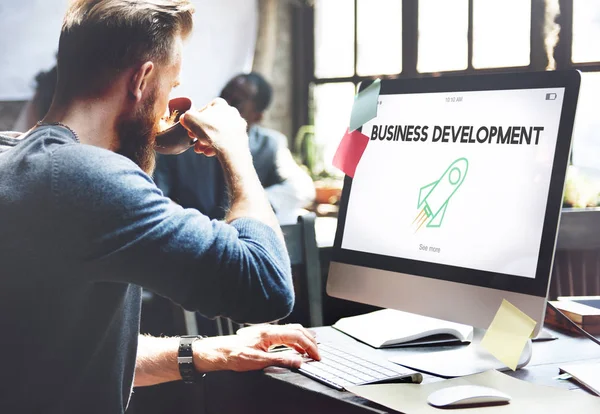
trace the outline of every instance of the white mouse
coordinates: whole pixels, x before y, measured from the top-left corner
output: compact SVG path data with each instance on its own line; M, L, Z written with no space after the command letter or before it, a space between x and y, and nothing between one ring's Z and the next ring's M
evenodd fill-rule
M510 396L493 388L473 385L463 385L461 386L453 386L441 389L431 393L428 397L428 403L433 406L438 407L445 407L461 405L490 404L494 404L507 403L511 400Z

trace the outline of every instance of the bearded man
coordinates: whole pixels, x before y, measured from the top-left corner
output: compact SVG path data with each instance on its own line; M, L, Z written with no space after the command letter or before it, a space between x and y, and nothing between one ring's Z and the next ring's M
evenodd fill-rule
M274 364L298 368L302 359L296 354L267 352L271 345L284 344L319 359L315 338L301 326L269 326L256 328L244 334L212 338L153 338L138 335L142 286L210 317L221 315L243 322L262 322L282 318L292 310L294 300L289 261L279 226L255 172L248 146L246 124L237 111L219 98L202 109L187 112L180 120L191 136L199 139L194 150L202 156L217 156L225 172L233 200L225 221L212 221L195 210L181 208L165 198L150 177L154 164L154 143L160 118L166 112L170 91L178 85L183 42L192 30L192 6L188 0L75 0L66 13L59 42L57 86L53 102L47 116L16 141L5 135L0 143L16 146L0 153L0 324L3 338L0 343L5 379L0 390L0 412L89 413L124 413L133 386L144 386L180 379L192 381L194 374L227 369L244 371ZM184 350L190 355L178 360Z

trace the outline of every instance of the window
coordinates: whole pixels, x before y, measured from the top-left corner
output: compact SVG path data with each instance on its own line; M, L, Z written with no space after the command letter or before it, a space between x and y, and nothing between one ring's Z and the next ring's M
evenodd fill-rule
M528 66L530 62L531 3L531 1L524 0L473 0L473 68L484 68Z
M353 100L357 85L363 79L385 75L396 75L402 72L403 61L402 28L402 12L403 0L315 0L314 9L315 66L314 81L310 88L312 116L315 128L315 143L321 151L323 162L322 168L331 174L340 176L341 172L331 166L331 161L339 143L349 123Z
M567 42L571 44L562 45L570 52L568 58L563 63L562 68L575 68L582 71L582 79L578 103L576 121L573 134L572 157L572 162L575 166L583 168L586 174L600 181L600 119L598 115L598 96L600 96L600 52L598 48L597 41L600 36L600 3L593 0L574 0L560 2L561 13L572 16L572 20L564 22L572 28L572 38L569 37L569 26L562 32L559 42Z
M598 115L598 98L600 95L600 72L588 72L582 74L582 80L578 104L576 122L573 133L574 141L572 153L572 161L574 165L590 169L600 170L600 118Z
M355 92L355 85L351 82L344 82L340 83L326 83L312 86L312 93L314 105L314 114L315 136L316 145L321 148L322 159L320 161L324 164L315 166L320 170L326 170L337 175L342 175L335 170L332 170L330 165L338 145L348 126Z
M600 3L596 0L573 0L573 21L572 62L576 63L600 61L600 48L597 43L600 38Z
M417 71L423 73L456 70L465 70L468 66L468 0L420 0L418 18L418 58Z
M402 0L357 0L357 60L356 73L361 76L399 74L402 70Z
M315 76L319 78L330 78L350 76L354 75L354 0L322 0L315 3Z
M561 27L557 48L549 53L556 58L557 69L577 68L584 72L573 146L573 163L598 168L600 174L600 124L597 114L596 98L600 93L600 48L595 44L600 37L600 2L593 0L331 0L314 0L315 70L310 84L311 102L306 104L310 112L308 118L315 124L315 140L322 150L324 167L330 173L341 174L331 166L332 157L348 124L352 103L351 96L361 81L378 77L402 77L443 76L447 74L470 74L493 72L544 70L548 63L543 30L547 11L551 11L556 4L561 8L557 22Z

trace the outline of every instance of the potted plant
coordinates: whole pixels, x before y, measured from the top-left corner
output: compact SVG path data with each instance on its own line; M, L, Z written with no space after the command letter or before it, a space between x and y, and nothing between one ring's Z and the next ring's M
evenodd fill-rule
M300 127L296 135L294 151L297 161L305 166L315 185L317 204L337 204L341 195L343 183L343 176L334 174L327 169L322 155L323 151L322 146L318 145L315 139L315 130L313 125L305 125Z

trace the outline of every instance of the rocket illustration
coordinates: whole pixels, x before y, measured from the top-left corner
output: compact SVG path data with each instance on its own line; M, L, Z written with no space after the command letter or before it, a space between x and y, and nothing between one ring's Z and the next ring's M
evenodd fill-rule
M426 227L439 227L441 226L450 200L462 184L466 176L468 169L468 160L465 158L459 158L450 165L438 180L431 183L421 188L419 192L418 207L421 210L413 222L417 227L417 231L427 222Z

